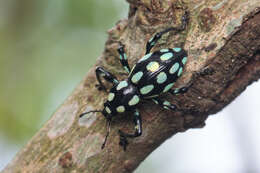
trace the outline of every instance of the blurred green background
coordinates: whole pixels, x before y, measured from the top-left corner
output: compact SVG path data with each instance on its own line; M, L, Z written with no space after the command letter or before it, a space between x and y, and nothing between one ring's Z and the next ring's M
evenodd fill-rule
M125 1L119 0L79 0L75 1L69 0L0 0L0 93L0 142L5 143L0 145L1 151L7 150L8 146L14 146L15 151L11 151L12 155L26 143L51 116L56 109L66 98L80 81L101 54L104 48L104 44L107 37L106 31L115 25L118 20L123 17L127 17L128 5ZM0 171L3 166L4 159L0 157Z
M77 85L94 63L97 57L101 55L107 36L106 31L115 25L118 20L127 17L128 4L123 0L0 0L0 131L0 171L51 116L56 109L65 99ZM200 173L204 172L229 173L260 172L259 162L260 158L260 145L259 124L260 118L259 113L259 99L255 97L260 90L260 82L252 86L223 111L216 116L208 118L206 128L195 130L190 130L184 133L178 134L166 142L149 156L145 161L135 172L140 173L146 172L153 173L170 173L174 172L181 173L187 173L191 172Z
M1 86L0 109L0 132L9 139L16 143L23 143L28 140L51 115L55 110L71 92L95 62L96 58L101 55L107 35L105 31L111 28L122 16L127 17L127 3L123 1L79 0L75 1L67 0L0 0L0 64Z

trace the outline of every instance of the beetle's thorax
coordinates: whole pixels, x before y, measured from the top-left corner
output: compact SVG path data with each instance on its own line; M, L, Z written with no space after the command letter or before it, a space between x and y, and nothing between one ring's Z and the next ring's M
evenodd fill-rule
M139 93L137 88L126 79L127 80L120 81L119 83L112 87L108 95L108 99L107 100L104 104L104 111L108 114L112 116L113 116L119 113L123 113L126 111L132 110L139 103L140 99Z

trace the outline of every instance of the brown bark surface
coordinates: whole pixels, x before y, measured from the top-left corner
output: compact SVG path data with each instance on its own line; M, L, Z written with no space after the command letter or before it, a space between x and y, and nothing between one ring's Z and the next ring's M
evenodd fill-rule
M116 75L119 80L127 77L120 65L117 49L119 41L123 43L131 66L145 54L145 44L153 34L169 27L179 25L181 17L186 9L190 12L190 21L185 31L177 34L171 32L165 35L152 50L157 50L161 48L183 46L188 51L189 57L184 73L177 83L176 87L183 86L190 81L192 75L206 67L212 71L213 75L195 76L193 85L186 94L177 96L165 95L168 100L187 111L183 112L173 112L164 110L151 102L144 102L138 107L143 118L143 136L130 140L126 153L119 145L118 129L133 132L133 124L129 114L117 118L113 121L110 135L105 150L100 149L106 133L106 123L102 114L94 113L79 119L79 114L87 110L103 109L103 104L108 94L95 88L96 80L94 71L95 67L90 70L84 79L74 91L57 110L51 118L16 156L2 172L6 173L25 172L82 172L97 173L110 172L116 173L131 172L155 149L168 138L179 132L183 132L191 128L203 127L208 116L217 112L226 106L240 94L247 86L260 77L260 0L254 0L247 1L241 0L196 0L192 1L168 0L128 0L130 7L128 19L120 20L115 27L108 31L109 37L105 45L105 49L102 55L98 60L96 66L103 66L109 71Z

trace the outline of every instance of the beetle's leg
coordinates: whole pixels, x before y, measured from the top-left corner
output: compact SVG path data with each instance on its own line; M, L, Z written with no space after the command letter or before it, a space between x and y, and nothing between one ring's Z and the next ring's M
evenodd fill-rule
M199 76L213 75L212 74L214 73L213 69L208 68L204 68L204 69L200 71L195 73L192 77L192 79L190 83L186 86L180 88L170 89L168 92L174 95L182 94L187 92L188 90L192 85L192 80L193 82L195 78Z
M103 84L101 80L101 76L102 77L107 81L115 85L116 83L117 85L118 81L115 76L114 76L109 72L105 70L105 69L101 67L97 67L96 70L96 77L99 83L99 86L98 86L101 91L102 89L106 91L106 87Z
M118 49L117 50L120 56L120 61L124 69L127 73L130 73L130 68L128 62L128 60L126 54L124 50L124 44L123 46L120 42L120 45Z
M174 95L183 94L187 92L188 90L192 85L192 83L191 83L186 86L180 88L170 89L168 92Z
M182 22L180 26L178 27L171 27L164 30L155 34L147 43L146 46L146 51L145 55L146 54L150 53L150 51L161 37L164 34L170 31L174 30L179 32L184 30L186 27L189 20L189 14L186 10L183 16L182 15L182 20L181 20Z
M138 110L136 109L134 112L134 117L133 121L134 119L135 129L135 133L133 134L128 134L120 130L118 131L120 136L120 143L119 143L124 149L125 151L128 144L127 138L129 137L132 138L140 136L142 133L142 120Z
M152 99L153 101L154 102L163 108L169 110L176 111L177 109L176 105L173 104L167 101L159 99L160 98L154 98Z

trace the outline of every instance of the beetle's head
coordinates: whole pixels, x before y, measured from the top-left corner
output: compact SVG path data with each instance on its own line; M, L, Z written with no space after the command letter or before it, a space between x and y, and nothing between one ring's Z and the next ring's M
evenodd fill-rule
M133 109L139 102L140 101L139 94L136 87L126 80L120 82L111 88L110 92L109 92L107 100L104 104L104 106L103 110L94 110L82 113L80 117L84 116L86 114L93 112L99 112L103 114L107 121L107 134L105 138L105 140L102 146L102 148L104 148L110 129L110 125L112 118L113 117L119 113L123 113Z
M121 81L110 89L107 100L104 104L104 109L102 113L103 113L106 118L111 118L116 115L118 114L127 112L135 108L138 103L139 103L140 99L139 93L136 87L126 80L122 81Z

